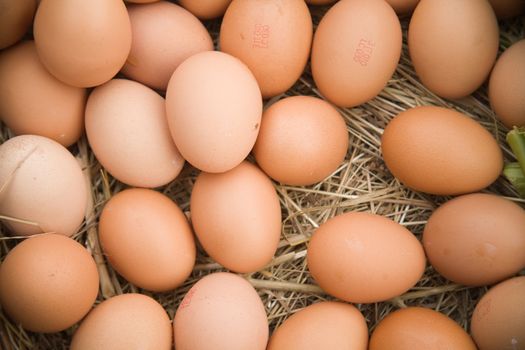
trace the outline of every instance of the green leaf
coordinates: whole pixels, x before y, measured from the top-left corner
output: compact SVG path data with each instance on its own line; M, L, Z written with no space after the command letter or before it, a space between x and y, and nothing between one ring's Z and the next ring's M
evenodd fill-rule
M512 163L508 163L505 167L503 171L504 176L510 181L517 190L521 197L525 198L525 175L519 163L514 162Z

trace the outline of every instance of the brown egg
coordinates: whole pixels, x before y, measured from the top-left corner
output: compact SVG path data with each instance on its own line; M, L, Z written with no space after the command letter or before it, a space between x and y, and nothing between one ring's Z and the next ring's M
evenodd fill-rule
M520 276L504 281L493 287L487 292L477 304L472 316L471 325L471 333L480 350L500 350L504 349L521 350L525 348L525 276Z
M158 292L172 290L181 284L190 275L195 261L196 249L192 231L185 215L171 199L160 193L149 189L127 189L113 196L105 206L100 217L99 226L99 238L104 252L114 269L130 282L141 288Z
M266 349L269 333L265 309L255 289L245 279L230 273L219 272L210 274L199 280L188 292L180 304L175 315L173 326L174 330L175 348L179 350L206 350L210 349L219 350L262 350Z
M341 350L366 350L368 341L368 331L365 319L358 309L351 305L337 302L321 302L309 306L299 311L291 316L280 326L275 331L270 339L267 350L316 350L320 349Z
M160 0L125 0L126 2L131 3L136 3L141 4L157 2Z
M289 89L300 77L308 60L312 39L312 19L304 0L263 0L255 1L233 0L226 11L221 25L220 36L220 50L238 58L250 68L258 82L263 98L268 98L282 93Z
M525 39L522 39L511 46L501 55L492 71L489 82L489 98L491 106L503 124L509 128L516 126L525 126Z
M76 142L80 137L84 128L84 112L87 96L86 89L68 86L55 78L46 70L39 60L33 41L26 41L0 53L0 114L3 122L17 135L26 134L32 134L44 136L52 139L67 147Z
M37 6L36 0L0 0L0 49L3 49L18 42L28 30L32 23Z
M161 350L168 350L172 348L172 341L171 322L166 312L160 304L149 296L138 294L123 294L111 298L103 302L88 314L72 337L70 350L130 349Z
M488 1L472 0L443 0L439 1L431 0L421 0L414 12L410 22L408 34L408 44L410 55L416 72L423 84L432 92L442 97L456 99L464 97L472 93L486 80L495 61L498 49L499 37L499 30L497 21L493 11Z
M393 8L398 15L404 15L412 13L413 11L416 7L420 0L386 0Z
M130 5L128 9L132 30L132 42L130 54L122 70L123 74L132 79L155 89L166 90L170 78L177 66L190 56L201 51L213 50L213 43L209 33L200 21L189 12L181 7L166 1L160 1L155 3L146 5Z
M525 13L525 0L488 0L491 4L498 19L506 19L521 15Z
M332 7L324 16L318 26L313 41L311 61L311 67L314 80L322 95L335 104L342 107L350 107L359 105L375 97L384 88L394 72L400 57L402 40L401 29L398 18L392 8L383 0L341 0Z
M175 179L182 169L184 160L175 145L168 130L164 99L154 91L144 85L130 80L114 79L93 90L88 100L86 108L86 131L90 146L99 161L115 178L129 185L140 187L156 187L164 185Z
M182 6L199 18L202 19L210 19L219 17L223 15L228 7L232 0L179 0L180 5Z
M472 286L488 285L513 275L525 267L525 233L523 229L525 225L525 211L518 205L497 195L476 193L457 197L447 202L437 209L430 217L424 231L423 242L429 261L441 275L457 283Z
M15 137L7 141L0 146L0 183L2 187L0 194L0 213L4 216L10 217L14 220L2 220L13 234L26 236L39 233L50 232L70 236L76 233L84 218L87 202L87 189L82 171L76 160L68 150L56 142L41 136L29 135Z
M70 0L66 1L56 0L43 0L39 6L34 20L34 34L37 50L40 58L45 67L58 79L69 85L81 87L91 87L99 85L111 79L123 66L129 53L131 45L131 28L125 5L122 0Z
M492 135L478 123L469 117L454 110L432 106L421 106L406 110L398 115L387 125L382 136L382 152L385 163L394 176L405 185L415 190L438 195L454 195L478 191L488 186L498 178L503 166L503 158L499 145Z
M193 188L191 196L191 217L194 230L205 251L215 260L222 265L231 270L244 273L257 271L270 262L277 248L279 242L281 229L281 213L279 201L275 190L271 182L264 173L251 163L244 162L235 168L225 173L215 174L202 172L198 177Z
M262 112L262 103L260 91L253 75L241 61L225 53L213 51L199 53L184 61L175 71L169 83L166 98L166 105L169 128L176 145L185 159L198 169L208 172L217 173L228 171L241 163L250 152L258 135Z
M476 346L468 334L453 320L441 313L433 310L421 307L407 307L409 308L400 309L387 315L377 326L372 334L370 339L369 350L403 350L414 349L437 350L451 349L456 350L476 350Z
M91 308L97 296L99 284L99 278L95 262L86 249L77 242L70 238L55 234L45 234L28 238L20 243L8 253L0 268L0 300L3 310L17 323L27 330L44 333L57 332L67 329L83 318Z
M330 219L319 227L311 238L307 253L308 268L312 276L324 291L342 300L358 303L369 303L383 301L400 295L415 285L424 272L425 266L425 257L423 249L416 237L404 227L391 220L381 216L362 212L349 212Z
M328 103L318 98L307 96L294 96L280 100L268 108L263 114L260 132L253 150L256 160L263 170L272 178L282 183L292 185L310 185L321 181L335 171L343 161L347 152L349 137L344 120L337 110Z

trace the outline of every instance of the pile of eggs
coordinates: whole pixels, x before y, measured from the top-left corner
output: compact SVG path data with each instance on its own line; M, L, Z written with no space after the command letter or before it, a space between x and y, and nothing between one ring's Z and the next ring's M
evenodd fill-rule
M487 80L491 106L505 127L525 126L525 39L515 43L497 59L499 32L497 20L525 14L524 0L349 0L333 1L273 0L169 1L135 0L0 0L0 118L15 136L0 145L0 215L9 235L23 237L0 264L0 304L10 320L31 332L56 333L78 324L71 341L71 349L169 349L174 345L177 350L231 349L525 349L525 276L517 276L525 266L525 209L507 198L480 192L502 175L503 153L494 136L475 120L453 109L425 105L403 111L384 128L381 147L386 167L405 187L428 194L454 196L428 218L421 242L407 228L383 216L365 212L347 212L327 220L310 236L306 262L312 278L335 301L317 302L293 314L270 335L265 308L257 292L241 274L259 271L271 262L280 242L282 226L281 207L273 182L291 186L308 186L321 182L342 164L350 146L347 126L338 109L361 105L379 94L395 72L402 50L402 29L397 15L411 15L407 47L420 83L442 99L459 99L472 94ZM107 262L126 280L147 292L170 292L184 283L194 268L198 243L212 259L229 271L209 274L195 283L178 306L173 322L160 304L148 295L131 293L114 296L94 306L100 288L97 262L85 247L73 239L84 221L91 200L88 172L68 149L84 134L95 157L110 175L130 187L112 196L102 210L97 225L100 244ZM405 307L386 316L369 335L366 320L354 304L382 302L401 295L418 283L429 260L433 268L449 281L467 286L492 286L473 311L470 334L443 313L422 307ZM191 221L173 200L155 189L173 182L187 162L200 171L191 192ZM281 97L301 76L309 60L314 83L324 99L308 96ZM201 20L222 17L218 52ZM314 32L309 6L333 3ZM34 39L19 42L32 24ZM263 109L263 100L271 99L271 106ZM245 159L251 152L257 164Z

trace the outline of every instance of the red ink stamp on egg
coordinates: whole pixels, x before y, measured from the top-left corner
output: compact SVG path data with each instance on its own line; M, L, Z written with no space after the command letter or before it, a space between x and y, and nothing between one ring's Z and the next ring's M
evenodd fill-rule
M355 49L353 60L363 66L367 66L373 53L375 47L375 43L373 41L365 39L362 38L358 43L356 50Z
M196 291L195 288L191 288L183 299L179 307L180 310L184 309L190 306L191 302L192 299Z
M269 47L270 28L269 25L257 24L255 24L253 33L252 46L254 48L263 48L265 49Z

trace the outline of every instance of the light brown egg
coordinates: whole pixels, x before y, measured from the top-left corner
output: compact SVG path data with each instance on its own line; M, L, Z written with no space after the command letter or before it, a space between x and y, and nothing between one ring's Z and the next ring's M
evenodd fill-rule
M499 37L499 30L497 21L493 11L488 1L472 0L443 0L439 1L431 0L421 0L415 10L410 21L408 36L408 45L411 59L418 77L429 90L442 97L456 99L464 97L472 93L486 80L495 61L498 49Z
M210 349L219 350L262 350L266 349L269 333L265 309L255 289L245 279L230 273L219 272L210 274L199 280L188 292L178 307L173 323L174 329L175 349L180 350L206 350Z
M131 3L145 4L148 3L158 2L160 0L125 0L126 2Z
M349 212L330 219L319 227L311 238L307 253L307 261L309 270L312 276L322 289L328 293L342 300L358 303L369 303L383 301L400 295L415 285L422 275L425 268L425 257L423 248L415 236L404 227L389 219L378 215L361 212Z
M36 0L0 0L0 49L3 49L21 40L24 35L32 24L33 19L37 6Z
M402 35L399 20L392 8L383 0L340 0L323 17L317 28L312 45L311 66L314 81L322 95L335 104L342 107L353 107L368 101L378 95L385 86L395 70L401 54Z
M160 304L149 296L131 293L119 295L106 300L92 310L83 321L73 336L70 350L90 350L111 349L118 350L123 349L162 350L168 350L172 348L172 340L171 323L167 313Z
M170 78L177 66L190 56L201 51L213 50L213 43L209 33L199 20L189 12L181 7L166 1L161 1L146 5L135 5L127 6L132 28L132 41L131 50L126 63L122 69L122 73L128 77L155 89L166 90Z
M131 26L124 2L120 0L42 0L38 8L34 23L34 34L37 51L44 66L58 79L69 85L80 87L91 87L99 85L111 79L123 66L129 53L131 45Z
M453 320L441 313L433 310L421 307L407 307L409 308L400 309L387 315L377 326L373 332L370 339L369 350L406 350L411 349L442 350L446 349L455 350L476 350L476 346L470 336Z
M223 15L228 7L232 0L179 0L180 5L182 6L199 18L202 19L210 19L219 17Z
M262 101L260 91L253 74L240 60L222 52L208 51L194 55L182 63L175 71L169 83L166 98L166 105L169 128L176 145L185 159L198 169L208 172L218 173L227 171L240 164L250 152L258 135L262 112Z
M3 310L17 323L27 330L45 333L62 331L73 325L85 316L91 308L97 296L99 284L99 278L95 262L86 249L77 242L70 238L55 234L46 234L28 238L20 243L8 253L0 268L0 300Z
M310 185L322 180L331 174L343 161L348 149L349 137L344 120L337 110L327 102L317 98L308 96L293 96L281 100L270 106L263 114L260 131L253 152L258 163L268 176L282 183L292 185Z
M86 108L86 131L90 146L100 163L117 179L132 186L153 188L166 184L176 178L184 164L184 160L175 145L168 130L164 99L154 91L144 85L130 80L120 79L113 79L107 83L94 89L89 97Z
M491 4L498 19L506 19L521 15L525 13L525 0L488 0Z
M386 127L383 134L381 147L384 160L388 168L397 179L407 186L415 190L438 195L455 195L478 191L488 186L497 179L503 167L503 158L499 145L492 135L478 123L469 117L454 110L432 106L422 106L406 110L394 118Z
M0 53L0 114L3 122L17 135L26 134L32 134L44 136L52 139L67 147L76 142L80 137L84 128L84 112L87 96L86 89L68 86L55 78L45 69L39 60L33 41L26 41Z
M141 288L160 292L174 289L182 283L190 275L195 261L196 249L192 231L185 215L171 199L160 193L152 190L135 188L122 191L111 198L105 206L101 214L99 224L99 237L104 253L115 270L130 282Z
M365 319L358 309L351 305L338 302L320 302L309 306L299 311L288 318L274 332L270 339L267 350L316 350L320 349L341 350L366 350L368 341L368 331Z
M393 8L398 15L404 15L412 13L413 11L416 7L420 0L386 0Z
M257 271L270 262L276 250L280 238L281 226L281 211L278 197L272 183L264 173L251 163L244 162L235 168L225 173L215 174L202 172L198 177L193 188L191 196L191 218L194 230L205 251L216 261L230 270L243 273Z
M423 242L426 253L430 262L439 273L448 279L461 284L472 286L489 285L515 274L525 267L525 231L525 211L518 205L497 195L476 193L457 197L447 202L437 209L430 217L424 231Z
M220 30L220 50L238 58L250 68L258 82L263 98L268 98L285 92L296 82L303 72L309 56L312 39L312 20L308 8L303 0L261 0L255 1L233 0L225 13Z
M525 276L520 276L502 282L491 288L482 298L477 304L472 316L471 323L471 333L480 350L500 350L504 349L519 350L525 349Z
M489 82L489 98L491 106L500 120L509 128L516 126L525 126L525 39L522 39L511 46L501 55L492 71Z
M2 220L13 234L26 236L46 232L51 232L69 236L77 232L84 218L87 202L87 189L82 171L76 160L68 150L56 142L41 136L29 135L15 137L7 141L0 146L0 182L2 189L0 196L0 214L18 220Z

